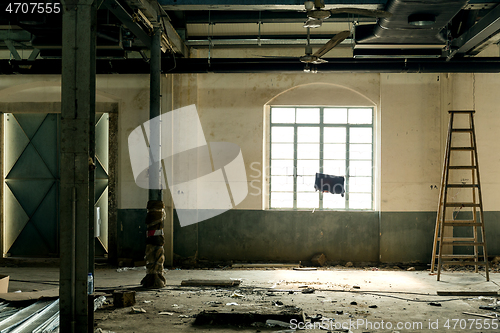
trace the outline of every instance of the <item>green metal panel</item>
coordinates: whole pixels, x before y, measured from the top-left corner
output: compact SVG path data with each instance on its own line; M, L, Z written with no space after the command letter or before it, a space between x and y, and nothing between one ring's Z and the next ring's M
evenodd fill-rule
M59 160L60 140L60 114L34 114L5 114L5 167L4 171L5 179L4 213L5 221L5 238L4 251L13 256L20 256L43 257L59 255L59 190L60 164ZM100 207L101 213L101 226L99 240L96 244L96 254L101 255L107 253L108 238L108 180L109 114L104 114L96 115L96 171L95 194L96 206Z
M96 166L95 175L95 185L94 189L95 197L95 207L99 207L101 220L100 235L96 244L95 253L97 256L102 255L108 252L108 189L109 151L109 115L106 113L102 114L96 114L96 129L95 133L96 139L96 157L95 162Z
M59 116L55 114L7 114L5 124L5 139L6 161L4 173L5 177L5 213L6 239L5 250L13 256L58 256L58 236L59 220L58 215L59 167L58 158L59 154L58 135L59 131L58 120Z

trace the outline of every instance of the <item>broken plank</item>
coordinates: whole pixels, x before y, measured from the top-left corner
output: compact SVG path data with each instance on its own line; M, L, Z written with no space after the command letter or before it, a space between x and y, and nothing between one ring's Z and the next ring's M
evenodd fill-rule
M181 283L182 286L215 286L222 287L239 286L241 282L240 280L183 280Z
M495 316L483 314L476 313L464 312L462 313L464 314L476 316L492 319L496 319L497 317Z
M265 264L233 264L232 267L235 268L288 268L299 267L299 264L283 264L275 263L277 264L271 263L267 263Z
M313 267L294 267L293 270L300 271L317 271L317 268Z
M241 327L250 327L256 323L260 323L264 326L267 320L276 320L289 323L293 320L297 322L305 322L305 317L303 311L300 309L291 309L287 310L277 309L268 309L264 310L260 310L240 312L236 311L226 312L227 311L219 312L214 310L210 311L205 310L198 314L194 323L195 326L202 325L231 325Z
M437 295L444 296L498 296L498 292L496 291L436 291Z

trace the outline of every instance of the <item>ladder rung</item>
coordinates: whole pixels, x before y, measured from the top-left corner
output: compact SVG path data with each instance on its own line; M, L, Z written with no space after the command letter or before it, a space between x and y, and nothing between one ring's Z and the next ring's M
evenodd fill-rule
M449 169L475 169L478 167L476 166L449 166Z
M474 187L478 188L480 186L477 184L448 184L445 186L452 188L474 188Z
M486 266L486 263L483 261L448 261L444 261L443 260L442 265L479 265Z
M475 113L475 110L450 110L447 112L452 113Z
M455 128L457 129L452 129L452 132L472 132L474 131L470 128Z
M481 226L482 224L478 222L476 222L472 220L445 220L444 225L447 226Z
M443 240L443 242L463 242L467 241L469 242L473 242L476 240L472 237L444 237Z
M459 255L447 254L443 254L441 257L445 259L474 259L477 257L474 255ZM438 256L437 254L436 256Z
M453 150L460 151L472 151L475 149L472 147L452 147L449 149Z
M455 246L484 246L484 242L461 242L447 241L443 241L443 245L445 244L449 244Z
M480 207L480 205L479 203L461 202L449 202L444 204L446 205L444 206L449 207Z

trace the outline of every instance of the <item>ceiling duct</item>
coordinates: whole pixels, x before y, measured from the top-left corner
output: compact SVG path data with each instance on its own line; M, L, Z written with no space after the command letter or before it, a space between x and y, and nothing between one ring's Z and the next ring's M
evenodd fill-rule
M355 27L355 48L368 48L372 49L378 45L382 46L386 49L391 45L397 46L397 44L418 45L429 47L441 48L446 45L446 32L442 30L460 10L467 5L468 0L391 0L387 3L386 10L394 15L387 18L380 18L376 24L368 25L360 25Z

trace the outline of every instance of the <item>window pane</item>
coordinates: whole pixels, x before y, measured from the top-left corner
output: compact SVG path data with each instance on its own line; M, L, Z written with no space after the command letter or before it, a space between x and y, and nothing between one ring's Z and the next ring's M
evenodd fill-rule
M372 159L372 145L370 144L350 144L349 149L349 153L350 159Z
M297 142L300 143L310 142L319 143L320 135L320 131L319 127L299 127L298 129L297 138Z
M298 144L297 147L297 158L300 159L319 159L319 144Z
M349 180L349 192L371 192L372 188L372 178L370 177L350 177Z
M370 209L372 208L371 204L371 194L367 193L368 194L362 193L350 193L349 198L349 208L352 209Z
M293 160L272 160L271 163L271 175L287 175L289 176L295 174L293 173L294 169L294 165Z
M315 176L300 176L298 177L297 178L297 191L300 192L307 192L307 191L311 192L315 192L314 186L315 180Z
M323 208L334 209L345 209L345 196L343 197L339 194L323 193Z
M348 112L348 118L349 124L371 124L372 122L372 109L370 108L356 108L354 109L349 109Z
M271 147L271 158L276 159L276 158L293 159L294 157L294 145L292 144L272 144Z
M323 158L326 159L345 159L346 155L345 144L324 144L323 147Z
M353 143L372 143L372 128L350 128L350 142Z
M272 108L271 113L271 122L274 123L294 123L295 121L295 108Z
M345 174L345 160L324 160L323 163L323 173L331 175L342 176L346 175Z
M271 208L293 208L293 193L283 193L271 192Z
M351 161L349 165L349 175L352 176L371 176L372 174L372 165L371 161Z
M344 127L326 127L324 128L324 132L323 139L324 143L345 143L346 141L346 128Z
M346 124L347 122L347 109L345 108L326 108L324 109L323 122L326 124Z
M272 176L271 179L271 190L274 191L292 191L293 193L293 176Z
M296 123L312 123L319 124L320 120L320 113L319 108L297 108L297 114Z
M271 134L271 138L273 143L278 142L289 142L293 143L294 141L294 128L292 127L272 127Z
M318 192L316 193L297 193L297 208L319 208L319 194Z
M314 175L319 172L319 160L298 160L297 163L297 174L300 175Z

